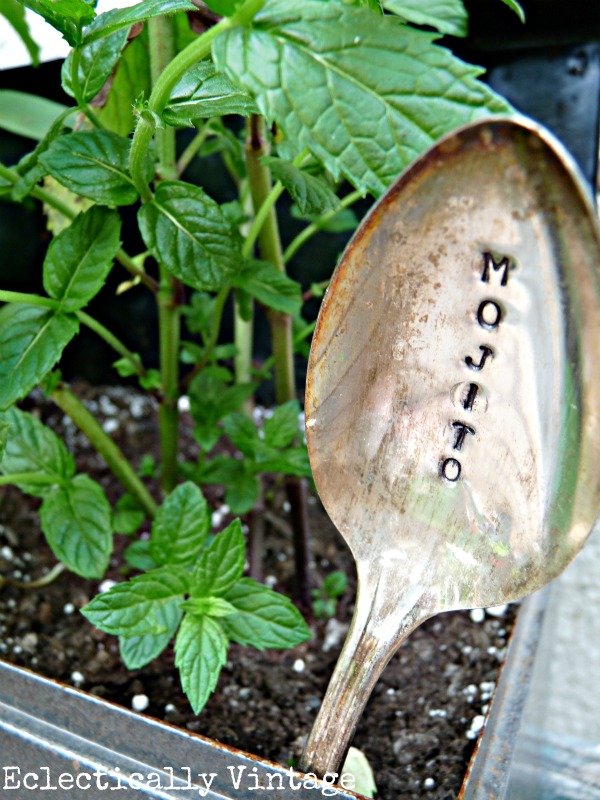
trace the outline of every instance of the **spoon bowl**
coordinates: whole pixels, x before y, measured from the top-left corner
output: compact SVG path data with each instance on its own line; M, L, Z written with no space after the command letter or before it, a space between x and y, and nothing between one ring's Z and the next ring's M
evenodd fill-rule
M309 360L306 401L307 443L320 500L356 558L359 583L355 614L349 635L303 757L302 768L321 774L336 771L375 681L406 635L435 612L497 605L517 600L550 582L569 563L582 546L597 516L600 498L600 379L595 369L600 338L600 236L593 206L572 159L550 134L532 121L512 116L476 122L447 136L410 167L377 203L350 242L334 274L319 316Z

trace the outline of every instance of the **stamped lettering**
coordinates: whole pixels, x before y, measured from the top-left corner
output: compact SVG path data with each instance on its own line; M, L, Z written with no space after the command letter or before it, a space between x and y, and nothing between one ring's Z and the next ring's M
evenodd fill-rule
M453 428L457 431L456 436L455 442L452 449L460 451L462 448L465 439L468 434L473 435L475 434L475 430L470 426L465 423L458 421L454 421L452 424Z
M508 283L509 273L515 266L508 256L499 256L495 258L490 252L484 252L483 257L483 266L480 279L484 283L490 283L493 273L500 273L500 287L506 287ZM476 319L479 326L487 331L493 331L498 329L504 318L504 312L503 307L499 301L493 298L487 298L480 302L476 312ZM441 459L439 470L441 477L451 483L456 483L462 475L462 466L459 460L453 457ZM451 425L455 432L455 437L452 446L454 451L461 452L467 436L475 436L475 428L468 424L459 420L452 420ZM494 358L494 349L488 345L483 344L478 347L481 352L478 363L471 355L465 356L464 362L469 369L476 372L482 371L488 360ZM460 402L465 411L472 412L481 387L475 383L469 383L466 393Z
M502 311L500 305L493 300L489 299L482 301L477 310L477 320L480 326L487 330L492 330L498 327L502 319Z
M493 357L493 349L485 345L481 345L479 349L482 351L482 355L478 364L475 363L471 356L465 356L465 362L469 368L475 371L480 371L485 365L486 361L488 357Z
M457 481L461 474L461 464L456 458L446 458L441 465L441 475L447 480L453 483Z
M467 393L462 403L463 408L468 411L472 411L477 396L479 392L479 386L474 383L470 383Z
M501 286L506 286L508 282L509 271L512 267L509 257L505 256L500 257L499 261L495 260L491 253L487 252L483 254L484 264L481 276L481 282L490 283L490 270L497 272L502 271Z

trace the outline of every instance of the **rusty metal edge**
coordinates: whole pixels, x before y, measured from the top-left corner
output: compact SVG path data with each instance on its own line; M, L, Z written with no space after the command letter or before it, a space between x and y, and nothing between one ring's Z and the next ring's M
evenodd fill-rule
M83 796L88 800L106 800L108 791L118 790L117 800L148 798L166 800L204 797L210 800L255 800L258 796L272 800L314 800L318 797L335 797L341 800L355 800L361 796L312 778L304 787L302 774L152 718L139 714L0 660L0 793L16 800L29 800L37 792L50 791L53 800ZM241 778L239 789L234 786L236 778Z
M527 598L521 605L484 729L480 736L457 800L504 800L508 788L511 764L516 745L541 633L551 587L549 586Z

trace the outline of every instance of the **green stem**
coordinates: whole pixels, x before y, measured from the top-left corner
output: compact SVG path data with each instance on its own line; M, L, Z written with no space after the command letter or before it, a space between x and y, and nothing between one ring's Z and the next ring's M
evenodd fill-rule
M161 114L168 102L172 90L187 70L210 55L213 41L223 32L239 25L248 25L267 0L245 0L232 17L223 18L219 23L208 30L185 48L167 65L154 85L148 103L147 116L140 116L134 135L130 155L130 171L135 184L144 201L150 200L152 196L143 174L143 160L153 135L155 124L152 120L152 114Z
M173 16L162 16L148 20L148 28L151 75L152 84L154 87L173 59L175 51L174 24ZM176 166L175 131L170 125L156 131L157 150L158 160L158 175L160 179L173 180L177 177Z
M65 571L66 567L62 562L58 562L55 566L44 575L38 579L26 582L7 577L3 578L0 578L0 588L4 585L9 585L24 589L34 589L41 588L50 584L55 580Z
M116 253L116 260L133 275L139 278L141 282L155 294L157 294L159 288L157 281L146 273L144 269L137 265L132 257L127 254L122 248Z
M179 360L180 326L180 311L176 302L172 276L159 264L161 276L160 290L158 296L160 366L162 396L159 410L162 470L162 487L165 492L170 492L176 485L178 473L177 461L179 446L178 440L179 422L178 402L179 394Z
M77 311L75 313L80 322L92 330L120 355L129 361L135 370L136 374L142 377L146 374L146 370L142 364L139 357L132 352L109 330L103 325L84 311Z
M299 249L311 238L322 229L323 225L338 214L341 210L350 206L364 196L357 190L344 197L337 208L327 212L305 228L296 236L288 246L283 255L283 259L286 264L290 261Z
M310 565L308 521L306 506L306 488L301 479L294 477L286 477L286 488L291 507L296 573L297 597L302 606L306 608L310 607ZM275 391L277 404L281 404L296 398L292 335L292 320L290 316L271 310L268 315L271 329L271 336L275 373ZM246 163L251 195L255 213L270 202L272 191L270 169L261 163L261 157L268 154L268 145L264 118L251 116L249 126L249 134L246 146ZM285 269L275 208L272 203L258 233L258 243L262 257L285 274Z
M54 309L60 308L60 302L56 300L39 296L34 294L0 290L0 302L17 303L44 307Z
M53 400L84 434L105 461L112 472L151 519L156 515L158 508L152 497L120 449L103 429L97 420L65 384L61 384L50 394Z
M31 190L31 195L42 202L56 209L66 217L72 220L76 217L78 212L74 211L44 190L36 186ZM11 169L0 163L0 176L15 185L20 180L20 176L16 171Z
M277 219L272 201L273 193L270 170L261 163L261 158L269 152L264 118L252 115L249 120L248 134L246 148L246 163L253 206L257 215L266 208L260 228L257 227L257 236L260 252L263 258L285 273L281 244ZM275 364L275 382L276 400L279 405L295 398L296 392L293 364L292 333L292 321L290 316L270 310L269 315L273 353ZM250 233L246 241L250 241Z
M40 187L34 187L31 192L31 196L39 200L43 203L55 209L68 219L73 220L75 219L79 212L76 212L68 206Z
M197 133L185 149L179 158L176 165L176 172L178 176L182 175L190 164L210 134L211 132L207 122Z
M14 171L2 164L0 164L0 177L4 178L14 185L18 182L20 176Z
M172 491L176 484L178 476L179 426L178 400L179 392L180 311L177 299L177 283L163 264L159 263L160 282L158 296L160 366L162 395L160 406L160 425L162 476L162 488L165 493ZM153 85L157 84L172 62L175 46L172 17L163 16L149 20L149 45L151 74ZM162 179L175 178L175 131L172 126L156 131L158 158L158 176Z
M294 335L293 340L294 351L297 347L297 346L310 337L313 333L316 326L316 321L307 324ZM268 372L274 365L274 357L271 356L267 359L266 359L262 366L263 371Z
M237 384L247 383L251 381L251 375L253 344L253 329L254 313L249 320L243 318L240 312L237 297L234 306L234 339L236 347L236 353L234 361L235 373L235 379ZM250 408L248 404L246 410Z
M131 146L129 158L129 168L133 182L139 193L143 203L152 201L153 195L146 178L145 160L152 141L156 125L153 119L141 115L138 119Z
M262 229L272 212L272 210L284 190L282 183L278 181L274 185L262 203L255 216L243 246L242 253L245 259L249 257Z
M40 472L32 471L30 472L26 472L0 475L0 486L19 484L53 485L57 483L56 476L51 476L46 473Z
M245 258L249 257L256 241L262 228L284 190L283 184L279 181L273 185L271 190L262 203L256 215L250 228L243 247L242 253ZM309 152L306 147L293 161L293 165L299 167L305 159Z
M234 360L235 380L237 385L250 382L252 378L252 358L254 347L254 325L255 303L254 298L248 296L247 301L250 307L250 318L246 320L242 317L238 295L234 295L234 341L236 349ZM241 204L248 219L252 219L253 210L248 181L237 179L238 193ZM248 416L251 416L254 400L251 396L245 401L241 410ZM240 229L243 236L247 238L250 228L250 223L244 222ZM260 513L255 519L260 520ZM252 529L254 526L254 515L253 517Z

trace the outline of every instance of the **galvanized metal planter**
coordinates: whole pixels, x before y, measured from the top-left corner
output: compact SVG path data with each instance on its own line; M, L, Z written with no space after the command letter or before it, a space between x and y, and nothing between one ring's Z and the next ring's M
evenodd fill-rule
M546 588L524 601L520 610L484 729L472 759L458 800L504 800L508 788L511 764L532 674L537 649L540 639L550 588Z
M272 800L306 800L320 796L334 796L346 800L358 796L350 792L332 789L327 783L311 781L304 787L298 773L128 710L67 686L46 679L3 662L0 667L0 785L6 796L21 800L45 790L55 799L81 797L97 800L111 796L127 800L138 798L212 798L248 800L259 797L266 791ZM119 791L119 795L109 795L106 791Z
M13 800L27 800L39 791L51 791L55 800L84 797L88 800L106 800L108 790L120 791L116 798L207 798L215 800L251 800L258 797L276 800L304 800L328 796L346 800L360 796L352 792L310 779L304 784L302 774L117 706L106 701L0 661L0 787ZM488 719L459 797L463 800L502 800L506 788L512 754L545 608L545 592L526 600L520 612Z

